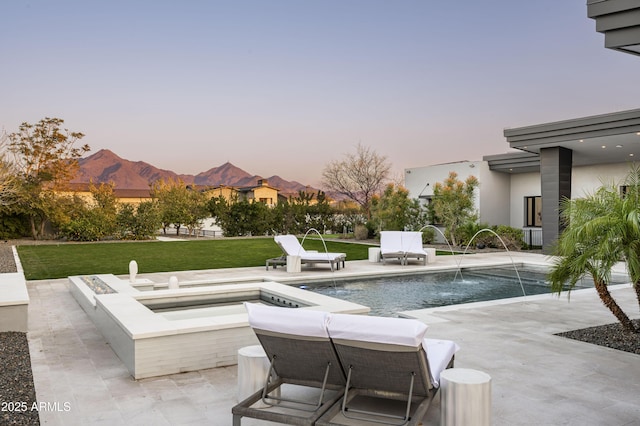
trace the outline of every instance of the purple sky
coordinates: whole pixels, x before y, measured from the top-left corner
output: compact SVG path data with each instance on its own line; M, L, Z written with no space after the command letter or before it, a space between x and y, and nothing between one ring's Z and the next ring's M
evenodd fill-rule
M404 168L462 160L480 160L483 155L507 152L503 129L640 107L640 58L604 49L604 36L595 31L595 22L587 17L586 0L487 1L267 0L245 1L74 1L38 0L4 2L0 9L0 99L0 128L13 133L23 121L35 123L45 116L63 118L68 129L82 132L93 153L104 147L129 160L140 160L181 173L198 173L229 161L253 174L274 175L318 186L323 168L329 161L341 158L361 143L388 157L400 177Z

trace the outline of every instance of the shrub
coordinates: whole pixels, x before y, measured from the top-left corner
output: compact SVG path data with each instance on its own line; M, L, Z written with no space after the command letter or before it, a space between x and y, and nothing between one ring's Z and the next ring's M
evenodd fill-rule
M496 232L502 239L509 250L520 250L525 245L524 240L524 235L522 229L512 227L504 225L500 225L496 227Z
M460 247L466 247L472 238L476 235L472 242L474 247L479 247L502 248L504 247L497 236L491 232L484 232L477 234L481 229L489 229L498 234L509 250L521 250L525 244L523 240L523 232L520 228L515 228L505 225L493 226L483 223L467 222L457 229L457 239L460 243Z
M0 210L0 239L6 239L19 238L25 236L30 235L28 220L26 217L16 214L3 214Z
M369 229L364 225L356 225L355 228L354 232L354 236L356 240L364 240L368 238L369 234Z
M432 228L426 228L422 230L422 240L423 244L430 244L434 242L435 238L435 230Z

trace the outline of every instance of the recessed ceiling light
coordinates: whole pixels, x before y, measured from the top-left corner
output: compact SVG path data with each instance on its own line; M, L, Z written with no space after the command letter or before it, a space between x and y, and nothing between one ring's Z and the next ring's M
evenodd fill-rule
M632 157L635 155L632 153L630 153L629 156Z
M580 139L579 142L582 143L585 141L582 139Z
M615 146L617 147L615 148L621 148L624 146L620 144L619 144Z
M600 148L605 149L606 147L606 145L602 145L602 147Z

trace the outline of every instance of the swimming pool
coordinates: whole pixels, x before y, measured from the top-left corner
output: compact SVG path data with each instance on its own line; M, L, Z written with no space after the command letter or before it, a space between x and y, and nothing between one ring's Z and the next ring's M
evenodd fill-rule
M523 292L513 266L472 270L462 269L462 276L454 271L348 280L311 284L300 287L311 291L371 307L371 315L388 316L397 316L397 312L473 302L493 300L523 296ZM518 270L526 295L549 293L550 289L546 279L546 271L518 266ZM585 280L578 288L588 288L594 286L590 280ZM625 282L623 278L618 278L619 282Z

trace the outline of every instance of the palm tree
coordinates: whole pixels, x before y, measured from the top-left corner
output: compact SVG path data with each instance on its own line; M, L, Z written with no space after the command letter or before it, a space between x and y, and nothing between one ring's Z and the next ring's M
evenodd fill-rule
M561 217L566 227L556 244L554 254L558 256L549 275L552 291L559 293L566 288L569 292L579 280L588 275L593 278L596 290L603 303L612 313L627 331L638 332L633 323L613 298L608 289L612 269L617 262L624 261L632 281L640 305L640 167L633 166L625 181L626 192L622 194L614 184L604 185L592 194L580 199L564 200L561 206Z

